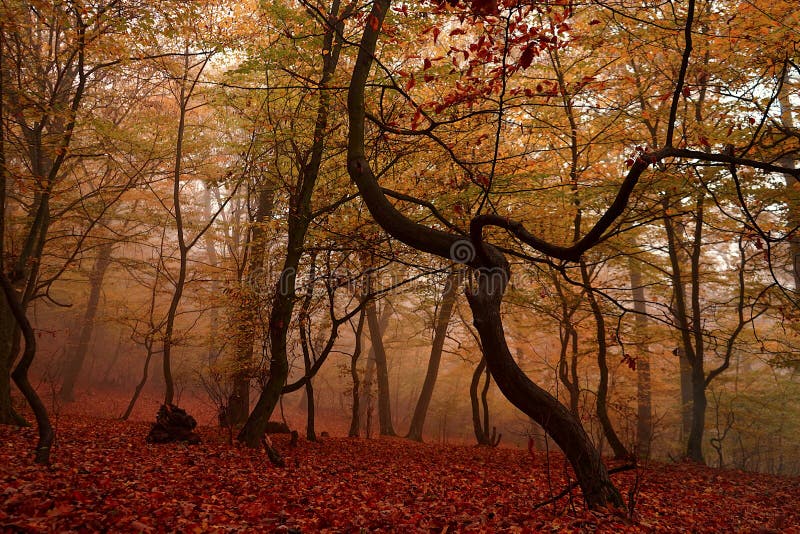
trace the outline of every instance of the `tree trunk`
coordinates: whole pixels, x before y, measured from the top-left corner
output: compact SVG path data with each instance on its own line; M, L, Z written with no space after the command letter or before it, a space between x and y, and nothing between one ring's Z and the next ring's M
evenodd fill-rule
M11 372L17 355L13 349L16 325L10 306L6 301L4 294L0 292L0 424L6 424L27 425L27 421L13 409L11 394ZM6 266L5 249L5 211L7 191L6 178L5 143L5 69L2 68L5 48L5 35L0 31L0 272L5 273Z
M489 438L484 430L484 426L481 414L481 408L478 391L481 377L486 369L486 361L483 357L474 370L470 386L470 397L471 401L473 429L478 445L489 445Z
M396 434L393 428L392 420L387 358L378 319L374 302L372 300L365 305L371 343L374 350L377 384L379 429L380 435L391 436L395 436Z
M693 409L692 395L692 366L686 356L686 352L681 346L674 351L679 360L679 366L681 413L681 440L687 440L691 430Z
M275 190L272 184L266 185L262 184L258 192L258 202L251 230L248 235L249 258L246 282L241 280L241 290L237 320L237 333L235 341L233 385L231 398L229 400L229 412L232 425L241 425L246 421L250 412L250 386L253 362L253 345L255 337L256 309L258 305L258 292L261 288L259 275L263 270L267 235L261 226L273 215Z
M557 399L531 381L517 365L507 346L503 329L500 308L509 273L509 265L504 256L495 248L483 243L482 230L486 224L516 228L508 219L489 215L478 215L470 222L470 239L422 225L404 216L386 197L368 161L365 148L366 128L366 90L382 22L390 7L390 0L374 0L369 17L374 23L364 25L358 55L352 73L348 95L349 132L348 139L348 171L375 221L393 237L420 251L458 260L476 269L477 287L467 295L488 366L499 388L512 403L543 426L565 453L574 470L588 507L597 508L609 505L624 506L621 496L612 483L599 453L578 421ZM540 240L531 240L540 251L564 260L574 261L603 234L626 206L631 189L649 164L637 159L631 167L625 185L595 226L577 243L569 247L559 247Z
M305 384L305 391L307 415L306 420L306 439L311 442L316 442L317 440L315 429L315 399L312 381L310 378Z
M358 363L362 350L362 339L365 315L365 311L362 307L359 317L357 326L354 332L355 340L355 345L351 357L350 368L352 383L352 399L351 422L350 428L348 434L349 437L358 437L360 429L360 416L361 412L360 403L360 380L358 372Z
M55 434L50 422L48 414L44 404L31 384L28 377L28 371L33 361L36 350L36 340L34 332L16 295L15 291L4 272L0 272L0 285L6 300L22 333L25 344L23 355L12 373L13 380L25 397L36 418L39 438L35 451L35 462L41 464L49 464L51 449Z
M175 151L174 167L172 176L173 184L173 206L177 237L179 257L179 271L166 319L162 349L162 368L165 385L164 404L168 405L173 404L174 396L174 384L171 366L171 351L173 344L173 337L174 325L178 307L181 300L187 276L188 254L189 250L185 238L181 206L180 189L182 174L182 157L186 118L189 101L192 95L191 89L187 90L187 85L189 70L189 55L188 47L184 54L184 67L178 99L179 109L179 118Z
M375 382L375 347L370 344L362 384L360 395L360 411L359 418L364 424L365 437L371 437L371 432L372 411L375 397L373 390L373 386ZM391 314L391 308L388 304L383 307L379 320L379 331L383 334L387 328ZM388 302L385 298L383 302Z
M649 458L652 439L652 420L651 377L649 352L645 330L647 326L647 309L640 265L633 257L629 257L629 270L635 316L634 323L638 338L637 343L636 368L637 376L637 453L640 458Z
M559 327L560 349L557 373L561 383L567 390L569 397L568 406L575 417L579 418L580 385L578 374L579 341L573 318L583 298L569 298L575 296L570 292L565 291L560 279L561 274L550 268L549 273L559 299L560 308ZM567 358L571 348L571 356Z
M125 412L120 418L123 422L129 418L142 391L147 381L150 362L153 355L153 340L148 338L145 342L147 352L143 368L142 378L136 386L134 392Z
M209 318L209 333L207 337L208 342L207 364L212 365L217 359L221 350L219 327L219 307L213 299L209 306L208 312ZM208 265L213 269L218 268L219 260L216 248L216 241L211 232L207 232L204 240ZM205 220L212 220L213 214L211 199L212 199L212 187L216 187L206 182L204 192L203 216ZM215 295L219 294L219 283L215 275L209 282L210 294Z
M460 278L460 273L453 268L446 279L439 311L436 317L434 327L434 336L425 379L413 414L407 438L417 441L422 441L425 420L432 397L437 378L448 327L457 297Z
M704 463L702 448L706 404L705 391L704 352L705 347L702 329L702 311L700 299L700 261L702 246L704 191L700 189L695 206L695 223L692 240L689 247L680 242L671 219L667 214L669 199L663 199L664 223L667 236L668 251L672 268L671 277L674 299L674 316L680 334L681 345L675 354L687 361L681 364L681 389L684 414L687 410L691 415L688 438L686 457L695 462ZM690 298L688 304L686 297L686 283L684 279L679 250L687 247L689 251L689 280ZM691 407L686 402L686 397L690 397ZM683 421L685 427L687 422L685 417Z
M342 32L343 22L339 17L340 0L334 0L329 15L331 20L338 20L336 27L328 26L324 32L322 53L323 70L319 85L319 100L313 135L313 141L303 163L298 186L291 196L289 210L287 234L287 252L280 278L275 289L273 304L268 323L271 354L268 380L262 391L256 404L237 438L251 448L258 448L264 435L269 418L279 399L288 376L289 368L287 353L287 334L294 308L296 277L311 217L311 200L321 167L330 109L331 93L325 89L329 84L337 66L342 43L337 37L338 32Z
M705 374L702 365L692 365L692 398L691 413L692 417L687 446L687 458L698 463L705 463L703 451L703 438L705 426L705 415L707 404L705 382Z
M591 508L611 504L624 506L623 499L612 483L599 453L578 420L554 397L531 381L517 365L507 346L501 320L500 307L506 282L499 273L508 274L508 264L504 261L480 272L477 291L466 293L473 313L474 324L479 333L488 367L498 386L509 401L540 424L562 450L572 465L587 504Z
M586 289L586 293L596 324L597 358L599 373L599 379L596 402L596 412L605 436L614 453L616 459L628 458L630 454L622 443L614 429L607 411L608 385L607 347L605 321L600 305L591 287L591 280L585 260L580 260L580 266L582 281Z
M793 106L790 99L791 89L791 83L790 68L784 71L782 87L778 95L781 113L780 118L782 127L789 132L794 131ZM788 191L786 199L789 206L788 215L788 227L793 228L800 226L800 181L790 175L785 174L785 184ZM795 292L800 292L800 232L795 231L789 239L790 257L789 268L793 276ZM790 153L780 158L777 163L784 168L795 169L795 161L798 156L797 153Z
M30 425L13 407L11 394L12 388L11 373L17 355L16 344L14 340L18 332L12 311L3 294L0 294L0 424L26 426Z
M60 399L67 402L74 402L74 389L87 354L96 319L104 276L111 262L111 256L114 244L109 241L99 246L98 254L89 277L90 291L88 302L80 329L77 346L68 361L64 371L64 376L59 395Z

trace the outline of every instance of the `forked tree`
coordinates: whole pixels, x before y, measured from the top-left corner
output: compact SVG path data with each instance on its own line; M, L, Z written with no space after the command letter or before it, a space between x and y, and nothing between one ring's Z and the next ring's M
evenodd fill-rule
M731 167L746 166L769 173L785 173L797 176L799 171L748 157L749 146L737 151L735 147L722 151L692 149L675 142L680 104L691 59L695 2L689 0L678 17L683 27L683 52L673 85L669 117L659 146L637 151L619 185L596 221L570 244L560 245L533 234L522 222L507 216L479 209L470 219L468 237L448 226L448 231L421 224L403 213L388 199L369 160L365 149L367 110L367 87L372 87L371 77L382 27L391 5L391 0L375 0L364 25L359 51L350 82L348 97L349 131L348 170L376 222L394 238L415 249L442 257L460 260L472 269L472 282L466 292L488 367L499 388L512 403L544 428L562 450L573 468L587 505L592 508L610 505L623 506L622 497L613 484L598 451L576 417L548 392L533 382L520 368L511 353L504 334L501 305L510 274L509 263L502 249L484 240L485 231L491 228L506 232L527 248L550 259L579 264L584 253L605 239L617 219L624 213L640 179L652 167L656 169L679 165L723 164ZM475 16L497 16L501 13L497 3L475 0L469 4ZM514 251L522 255L531 253Z

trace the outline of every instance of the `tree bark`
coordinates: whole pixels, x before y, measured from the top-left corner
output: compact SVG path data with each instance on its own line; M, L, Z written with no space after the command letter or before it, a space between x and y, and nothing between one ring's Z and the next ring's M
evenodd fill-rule
M12 373L13 380L23 394L32 410L36 419L39 439L35 451L35 462L41 464L49 464L51 449L55 434L50 422L46 407L31 384L28 377L28 371L34 359L36 350L36 340L34 332L15 291L4 272L0 272L0 284L6 300L22 333L25 344L23 355Z
M481 358L473 373L470 388L470 396L472 412L472 418L473 428L477 443L480 445L489 445L489 439L485 432L481 414L481 408L478 391L480 384L480 380L486 368L486 362L485 358Z
M453 268L446 278L439 311L435 318L434 331L434 336L425 378L411 421L407 438L417 441L422 441L425 420L429 408L437 378L448 327L457 297L460 278L460 273Z
M365 313L365 308L362 308L354 334L355 338L355 345L351 356L350 367L352 386L352 398L351 423L348 434L349 437L358 437L360 429L360 416L361 412L360 403L360 378L358 372L358 363L362 350L362 341Z
M676 233L672 219L667 215L669 200L665 198L663 202L664 212L664 224L667 236L668 251L672 270L671 279L675 304L673 313L680 335L681 345L675 354L685 359L690 369L681 369L681 388L684 402L687 393L691 393L691 408L683 404L683 410L690 410L691 416L686 453L686 458L699 463L704 463L702 448L706 402L705 389L704 352L705 348L702 329L702 312L700 302L700 258L702 246L703 212L704 193L700 191L696 200L695 225L692 244L689 248L689 280L690 298L687 304L686 289L679 251L682 246ZM684 378L688 374L691 386L688 392Z
M790 98L791 82L790 69L786 68L783 77L783 82L778 97L781 113L780 117L781 125L787 132L795 132L793 113L794 108ZM788 214L788 227L793 228L800 226L800 181L788 174L784 175L786 188L789 192L786 196L789 207ZM789 238L790 257L789 268L793 276L795 292L800 292L800 231L795 231ZM777 162L783 167L794 170L797 153L790 153L780 158Z
M393 426L392 419L387 357L382 337L382 332L380 328L374 301L372 300L365 305L365 309L370 335L370 339L374 352L377 384L379 428L380 435L391 436L396 436Z
M522 372L509 351L503 330L500 307L506 282L502 273L508 274L508 265L504 260L481 272L477 291L466 293L473 313L474 324L479 333L489 369L497 385L509 401L540 424L559 446L571 463L588 506L593 507L610 504L624 506L623 499L612 483L598 451L594 446L580 423L568 409L550 394L535 384Z
M306 234L311 221L311 200L321 167L331 102L330 91L325 90L331 81L339 59L342 43L337 36L342 30L344 17L339 18L340 0L333 0L328 19L338 21L335 26L330 24L325 28L322 53L323 70L319 85L320 90L312 144L306 160L303 165L297 189L291 194L287 233L287 253L275 292L268 324L271 354L268 380L262 391L256 404L237 438L251 448L258 448L265 433L269 418L277 403L288 378L287 333L294 309L296 276L304 250Z
M241 425L246 421L250 412L250 385L252 373L256 317L257 293L261 288L259 284L259 274L263 268L267 237L262 226L272 215L274 208L275 186L262 184L258 189L258 199L256 211L251 230L248 234L248 242L249 252L247 274L247 280L241 282L241 290L237 320L237 332L234 356L234 369L232 393L229 403L229 410L232 425Z
M637 456L644 458L649 458L652 439L652 424L651 377L649 351L645 332L647 325L647 310L641 268L635 258L631 256L629 260L629 270L635 316L634 323L636 332L639 339L637 343L636 367L637 377Z
M597 360L599 372L599 380L596 401L596 413L606 438L614 453L616 459L628 458L630 454L619 438L611 422L608 412L608 379L609 371L607 361L607 346L605 320L602 310L591 287L591 280L585 260L580 260L580 266L582 282L586 288L586 294L592 311L596 326L597 354Z
M89 277L90 291L88 302L80 329L77 345L67 362L64 372L64 376L59 395L60 399L67 402L74 402L74 389L88 351L95 323L101 292L103 280L106 272L111 263L111 257L114 244L110 242L105 242L99 246L98 253Z

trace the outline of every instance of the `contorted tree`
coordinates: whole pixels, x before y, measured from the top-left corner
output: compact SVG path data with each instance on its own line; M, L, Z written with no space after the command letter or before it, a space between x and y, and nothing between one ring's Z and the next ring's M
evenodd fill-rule
M364 26L358 55L351 78L348 96L349 131L348 148L348 171L375 221L393 237L413 248L442 257L460 259L474 271L467 295L488 367L500 390L517 407L543 427L563 451L574 470L587 506L593 508L611 505L623 506L621 495L612 483L602 459L577 418L555 398L528 378L513 358L505 338L500 308L510 273L509 263L500 247L484 242L484 230L493 227L505 230L519 242L553 260L578 263L585 252L606 238L613 224L622 215L639 179L650 166L720 164L747 166L767 172L797 175L800 171L745 157L749 147L739 151L729 147L723 154L673 146L680 102L692 51L692 24L695 6L693 0L687 2L683 26L684 50L675 82L663 146L652 150L638 150L609 204L594 224L583 236L566 246L555 244L534 235L519 221L492 213L479 213L470 219L469 238L421 224L403 214L388 199L368 161L365 148L367 111L365 106L366 90L375 57L378 39L392 0L375 0ZM470 4L475 15L498 15L498 3L484 0L473 0Z

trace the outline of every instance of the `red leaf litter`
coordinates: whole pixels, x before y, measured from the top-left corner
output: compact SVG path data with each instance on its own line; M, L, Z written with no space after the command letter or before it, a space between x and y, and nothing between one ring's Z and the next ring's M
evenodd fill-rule
M596 532L800 532L800 480L694 466L657 464L613 475L626 500L635 495L634 514L621 510L585 511L578 490L550 505L533 508L565 488L570 473L559 455L513 449L421 444L401 439L324 438L320 443L301 442L291 449L288 437L276 436L272 441L285 457L287 468L272 466L263 451L227 444L224 431L201 426L202 445L146 445L147 423L98 419L79 415L61 415L57 421L58 436L51 467L34 465L31 449L36 437L35 429L0 426L0 526L3 532Z

